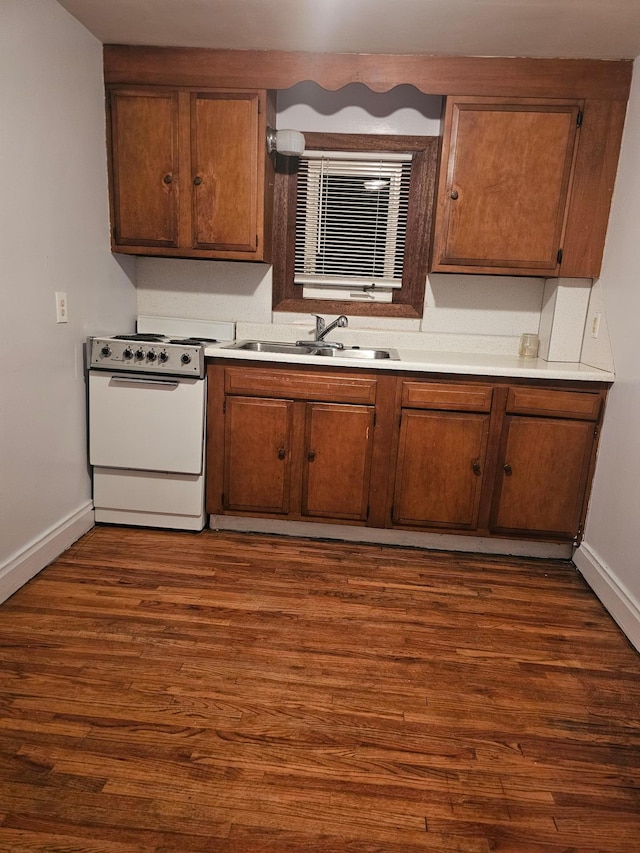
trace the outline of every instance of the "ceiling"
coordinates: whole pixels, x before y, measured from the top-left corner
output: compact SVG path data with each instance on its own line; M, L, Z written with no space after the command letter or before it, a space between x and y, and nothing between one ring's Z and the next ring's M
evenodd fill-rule
M515 56L614 59L630 59L640 55L640 0L57 0L103 43L241 49L298 50L302 51L489 56Z

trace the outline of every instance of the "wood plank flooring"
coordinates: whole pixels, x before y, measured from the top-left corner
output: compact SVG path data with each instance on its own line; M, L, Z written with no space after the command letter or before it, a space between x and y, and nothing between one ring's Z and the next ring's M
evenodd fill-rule
M538 853L632 853L640 850L640 659L569 562L500 558L207 531L200 534L96 527L0 608L0 852L121 853L125 851L247 853L337 852Z

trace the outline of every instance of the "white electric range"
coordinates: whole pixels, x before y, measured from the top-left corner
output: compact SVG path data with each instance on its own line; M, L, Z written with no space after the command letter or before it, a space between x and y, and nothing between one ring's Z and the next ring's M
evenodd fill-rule
M89 460L93 468L93 495L96 521L100 522L193 530L202 530L206 520L204 501L205 479L206 379L204 348L214 341L231 341L234 337L234 324L142 316L137 318L137 332L88 338L89 386Z

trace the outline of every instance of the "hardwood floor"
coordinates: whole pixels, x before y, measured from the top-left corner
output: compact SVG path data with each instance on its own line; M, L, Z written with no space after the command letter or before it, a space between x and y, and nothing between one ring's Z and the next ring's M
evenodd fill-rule
M251 853L413 851L627 853L640 850L640 659L570 563L467 555L204 531L200 534L97 527L0 607L0 852L121 853L125 851Z

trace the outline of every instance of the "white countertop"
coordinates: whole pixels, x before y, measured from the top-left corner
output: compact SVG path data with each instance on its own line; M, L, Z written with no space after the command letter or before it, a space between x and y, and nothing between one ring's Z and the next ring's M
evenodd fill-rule
M513 355L445 352L397 348L400 360L380 359L360 359L292 354L256 352L248 350L230 349L228 342L207 346L204 353L207 358L222 358L232 360L279 363L291 365L310 364L320 368L335 367L347 367L357 369L386 370L502 377L517 377L534 379L614 382L614 373L581 363L559 362L548 362L542 359L524 359Z

